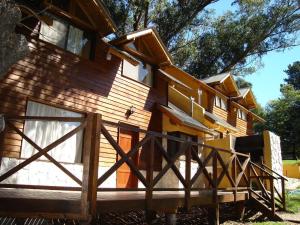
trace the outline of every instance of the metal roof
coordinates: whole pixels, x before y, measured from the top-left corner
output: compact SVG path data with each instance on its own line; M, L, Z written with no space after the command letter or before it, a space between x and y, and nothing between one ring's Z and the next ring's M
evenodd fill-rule
M213 134L213 130L210 129L204 125L200 122L196 120L186 113L180 109L176 107L176 106L169 102L168 104L168 108L167 106L160 105L161 111L164 113L170 114L178 120L184 125L194 128L207 133L212 134Z
M230 73L229 72L225 72L227 73L224 73L212 76L201 80L202 81L206 83L207 84L216 83L220 83L225 80L229 75L230 77Z
M216 123L219 125L220 125L236 132L239 131L238 129L230 124L224 120L213 114L209 112L205 111L204 115L205 113L205 117L206 116L211 119Z

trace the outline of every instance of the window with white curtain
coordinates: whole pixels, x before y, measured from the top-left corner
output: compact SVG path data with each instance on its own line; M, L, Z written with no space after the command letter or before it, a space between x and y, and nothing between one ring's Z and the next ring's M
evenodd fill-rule
M245 120L246 121L247 120L247 116L246 112L240 109L238 109L238 113L237 114L239 119Z
M51 19L52 23L53 24L49 25L42 21L40 29L39 38L40 39L53 44L69 51L73 53L84 57L89 59L91 48L91 35L87 32L72 25L63 20L48 13L46 13L45 16Z
M140 62L137 66L133 65L127 61L125 60L123 60L123 75L132 79L136 80L145 84L149 86L152 86L153 84L153 76L152 69L151 65L144 63Z
M227 104L225 100L218 96L215 96L215 107L216 105L219 109L220 108L224 110L227 110Z
M33 121L30 120L25 122L24 127L24 134L27 136L39 146L43 149L60 138L80 125L80 122L72 122L50 121ZM71 137L53 149L47 153L59 162L76 163L81 163L82 152L83 136L83 131L81 130ZM82 117L82 114L59 108L31 101L28 101L27 107L26 116L32 116L65 117ZM27 141L23 140L22 142L21 157L24 158L28 158L37 153L37 150L30 145ZM39 159L46 160L44 156Z

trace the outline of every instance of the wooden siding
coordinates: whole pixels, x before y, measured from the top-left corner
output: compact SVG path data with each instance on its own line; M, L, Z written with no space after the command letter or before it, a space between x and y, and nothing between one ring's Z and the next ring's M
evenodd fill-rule
M243 120L239 118L237 118L236 123L236 127L237 127L239 131L234 135L238 136L246 136L247 134L247 121Z
M150 124L151 119L153 122L152 114L156 102L163 104L166 103L166 91L150 88L138 82L129 79L121 75L122 67L121 60L113 56L111 61L105 60L107 49L105 42L98 44L96 50L96 56L93 62L78 57L54 46L38 40L31 39L29 44L31 53L25 58L12 66L7 74L0 82L0 95L1 107L0 112L5 114L20 115L25 115L26 109L26 104L28 100L38 101L59 107L65 107L71 110L83 112L92 112L102 114L102 119L114 122L122 122L135 125L143 129L148 129L149 125L154 130L160 130L162 125L157 122ZM5 137L2 137L0 141L0 156L20 158L21 138L14 132L8 131ZM100 165L104 166L112 164L116 159L116 153L105 139L101 137L100 152ZM156 87L160 89L166 88L167 84L164 81L155 79ZM135 113L127 119L125 114L131 105L135 107ZM108 128L117 141L118 130L115 128ZM17 125L22 130L24 124L20 123Z
M220 118L226 121L227 121L228 113L228 111L227 111L215 106L213 106L213 108L212 113L219 117Z

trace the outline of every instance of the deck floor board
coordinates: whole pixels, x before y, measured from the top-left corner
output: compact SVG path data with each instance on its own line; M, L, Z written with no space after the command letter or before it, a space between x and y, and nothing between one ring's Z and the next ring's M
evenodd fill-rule
M22 189L0 188L0 210L0 215L14 215L14 213L25 213L26 215L35 214L52 213L59 214L61 213L65 216L69 213L75 214L80 212L81 192L77 191L60 191L38 190ZM117 192L98 192L97 199L97 212L122 211L126 211L140 209L145 209L145 191L119 191ZM153 210L161 211L166 209L169 210L173 210L184 206L184 191L155 191L153 194ZM213 204L212 199L212 191L208 190L201 191L191 191L191 205L208 205ZM220 191L218 194L218 200L220 203L231 202L235 200L234 196L232 192L224 192ZM248 199L248 191L239 191L236 196L236 200L239 201Z

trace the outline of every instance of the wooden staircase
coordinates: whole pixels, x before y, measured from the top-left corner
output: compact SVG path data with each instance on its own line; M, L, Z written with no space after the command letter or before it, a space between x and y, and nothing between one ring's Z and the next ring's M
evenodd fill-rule
M248 204L250 207L263 213L263 215L274 221L284 221L277 213L277 211L284 210L286 209L285 200L285 189L284 182L286 178L272 170L264 164L259 165L252 162L250 162L249 168L250 166L249 177L250 177L249 184L249 200ZM281 191L278 190L279 183L281 186Z

